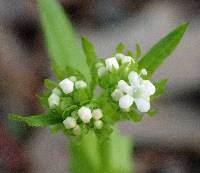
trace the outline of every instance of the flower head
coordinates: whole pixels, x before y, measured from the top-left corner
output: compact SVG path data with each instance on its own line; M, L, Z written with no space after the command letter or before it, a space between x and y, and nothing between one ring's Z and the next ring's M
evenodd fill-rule
M64 125L66 129L71 129L75 127L76 126L76 122L75 118L71 117L67 117L63 122Z
M74 82L73 82L69 79L67 78L63 80L59 83L59 85L64 93L67 94L72 93L74 88Z
M89 123L91 118L92 118L92 114L90 109L88 107L82 106L78 111L78 115L80 118L84 123Z
M129 109L132 105L135 102L137 109L141 112L148 112L150 108L150 96L152 96L155 92L155 86L148 80L143 80L140 75L136 72L135 71L131 71L128 76L129 85L126 81L121 80L119 81L117 86L118 90L114 90L112 94L111 95L114 100L117 101L119 100L119 105L121 109L125 110L129 110ZM141 74L146 75L146 69L142 69ZM119 96L120 91L127 95ZM118 95L118 99L117 97Z
M53 93L49 96L48 101L50 109L51 108L55 108L53 107L59 106L60 101L60 97L54 93Z
M112 58L107 58L105 61L106 67L108 71L112 71L113 67L115 69L119 69L119 65L117 59L114 57L110 57Z

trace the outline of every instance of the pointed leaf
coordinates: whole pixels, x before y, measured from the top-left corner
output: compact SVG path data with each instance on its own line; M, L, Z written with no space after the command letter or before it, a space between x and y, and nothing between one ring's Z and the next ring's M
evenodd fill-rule
M69 66L79 71L84 75L88 82L90 82L90 74L89 69L86 63L86 58L81 48L78 44L70 22L66 15L65 15L64 11L58 3L57 1L53 0L38 0L39 7L41 15L41 21L43 28L46 43L51 60L52 67L56 75L59 79L62 79L66 77L66 66Z
M156 89L156 91L154 95L152 96L154 97L158 97L162 95L165 91L167 84L167 80L161 80L159 81L154 84Z
M96 52L91 42L85 37L83 37L82 40L82 46L85 53L87 59L87 63L90 69L91 76L92 80L91 78L90 88L92 92L93 91L96 85L98 77L97 74L96 66L95 66L97 61L97 57Z
M42 126L47 126L57 124L63 121L62 120L62 119L56 116L54 116L47 114L35 115L26 117L18 115L16 115L14 114L9 117L11 120L24 122L28 124L30 126L37 126L35 127Z
M184 34L188 26L188 25L186 22L175 29L162 39L154 46L153 46L147 54L143 56L141 60L139 62L139 68L146 68L148 72L148 77L151 77L154 72L174 50L180 41Z
M123 43L119 43L116 47L116 53L123 53L124 49L124 47L125 47Z

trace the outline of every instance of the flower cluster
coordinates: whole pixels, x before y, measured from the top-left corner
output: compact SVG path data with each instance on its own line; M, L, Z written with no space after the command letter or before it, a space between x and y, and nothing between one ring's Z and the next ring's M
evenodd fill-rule
M71 130L74 135L77 136L81 135L81 126L83 125L87 125L93 128L97 129L101 129L103 126L103 121L101 120L103 116L101 109L96 109L92 110L89 108L85 106L83 106L76 112L72 112L75 113L71 116L68 116L63 122L64 125L66 129Z
M107 72L111 72L114 70L112 69L118 70L120 66L120 65L125 64L135 63L134 59L130 56L127 56L120 53L119 53L114 56L115 57L108 58L105 60L105 64L104 62L100 62L96 64L97 72L99 77L100 77L107 73Z
M66 95L70 94L71 93L76 89L79 90L79 89L83 89L87 87L87 83L85 81L81 80L76 80L78 79L74 76L70 76L69 78L66 78L59 83L59 88L55 88L53 89L51 94L48 99L49 107L51 108L55 108L55 107L60 105L60 98L63 94Z
M74 100L75 99L73 93L80 90L87 88L87 84L86 82L82 80L77 80L76 76L71 76L59 82L58 87L54 88L48 99L49 108L52 109L60 108L62 112L62 117L64 114L63 124L66 130L72 134L76 136L80 136L83 126L88 126L88 128L93 128L98 130L102 128L103 127L103 123L102 119L103 115L102 110L98 108L92 109L91 110L90 105L81 106L81 105L76 103ZM61 100L68 98L71 100L70 105L66 105L66 103ZM66 110L71 107L75 106L75 109L74 109L65 115ZM64 106L62 105L65 104Z
M139 75L136 71L131 71L128 75L128 84L126 81L122 80L118 81L117 87L115 89L112 93L111 95L114 101L119 102L119 106L122 110L127 111L129 111L134 102L139 112L148 112L150 109L150 96L152 96L155 92L155 86L148 80L143 80L141 76L143 75L147 75L147 71L144 69L142 69Z

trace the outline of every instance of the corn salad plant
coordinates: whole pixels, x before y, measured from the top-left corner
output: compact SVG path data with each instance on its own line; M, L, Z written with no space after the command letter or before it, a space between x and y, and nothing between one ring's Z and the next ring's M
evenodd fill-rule
M85 37L82 38L82 48L77 41L74 32L69 20L60 5L54 0L38 0L42 26L46 44L50 58L52 70L55 75L55 80L46 79L44 82L45 91L39 96L39 102L46 110L43 114L30 116L12 115L9 117L13 120L24 122L31 126L44 126L49 128L52 133L61 132L71 140L68 146L71 158L70 163L70 172L75 173L129 173L133 171L131 162L132 148L132 141L127 137L120 135L114 127L118 122L125 121L140 122L144 116L153 116L157 113L156 109L152 108L151 103L164 93L167 82L167 80L151 81L152 76L157 69L174 50L184 34L188 26L188 23L181 24L152 47L146 54L142 55L140 46L136 43L136 48L133 52L129 51L125 51L125 46L121 43L118 44L113 54L101 60L96 53L93 44Z

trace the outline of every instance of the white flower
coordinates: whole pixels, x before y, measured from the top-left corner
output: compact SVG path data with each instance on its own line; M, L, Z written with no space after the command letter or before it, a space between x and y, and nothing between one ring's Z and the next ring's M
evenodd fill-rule
M135 101L137 108L140 112L148 112L150 109L150 102L144 99L140 98L136 99L135 100Z
M63 122L64 125L66 129L71 129L75 127L76 126L76 122L75 118L71 117L67 117Z
M119 99L123 96L123 92L119 89L115 89L112 93L111 95L114 101L119 101Z
M133 90L132 94L129 94L133 97L136 104L137 109L141 112L148 112L150 108L150 96L154 94L156 90L154 85L148 80L144 80L135 72L133 71L129 73L128 78L132 88L133 88Z
M103 122L100 120L98 120L94 122L94 125L96 129L101 129L103 126Z
M56 94L57 96L61 96L62 94L63 93L59 90L61 89L55 88L52 90L52 93Z
M99 77L103 76L107 71L106 67L104 66L102 66L98 68L97 72Z
M115 57L120 60L122 64L133 62L134 64L134 61L132 57L130 56L126 56L120 53L121 54L116 54Z
M77 81L77 78L74 76L70 76L69 79L70 80L73 82Z
M118 83L118 88L124 93L128 94L133 91L132 90L132 89L130 85L128 85L128 83L123 80L120 80Z
M122 96L119 100L119 104L120 108L125 110L129 109L132 105L134 100L132 96L131 98L131 96L127 94L127 95Z
M59 106L60 101L60 97L54 93L53 93L49 96L48 100L49 106L50 108L54 108L55 106Z
M77 136L81 135L81 129L79 125L77 125L72 129L74 130L72 130L74 135Z
M83 122L85 123L89 123L91 118L92 118L92 114L90 109L84 106L82 106L78 111L78 115Z
M118 69L119 69L119 65L116 58L114 57L110 58L109 58L105 60L107 70L112 71L113 68Z
M87 87L87 83L85 81L81 80L77 81L76 80L75 85L76 89L86 88Z
M92 115L95 120L98 120L102 118L103 117L103 113L102 113L101 109L95 109L92 111Z
M59 83L59 85L65 94L72 93L74 88L74 82L73 82L67 78L65 79Z

